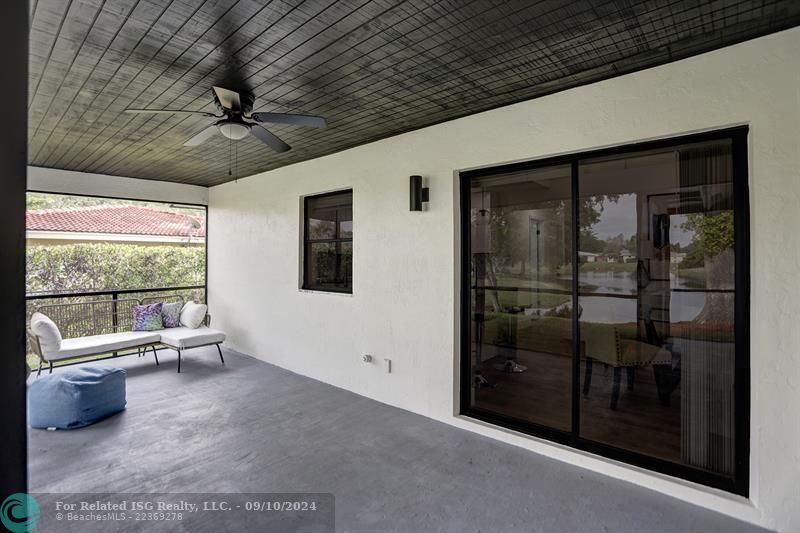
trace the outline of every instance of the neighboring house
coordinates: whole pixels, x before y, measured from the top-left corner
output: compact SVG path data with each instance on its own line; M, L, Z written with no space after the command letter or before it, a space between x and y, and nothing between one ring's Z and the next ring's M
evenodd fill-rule
M682 252L678 252L672 251L670 255L670 262L673 264L680 264L685 258L687 254L688 253Z
M596 262L600 254L589 252L579 251L578 254L581 262L592 263Z
M630 261L634 261L636 260L636 256L628 250L626 249L622 249L619 254L621 258L622 262L626 263Z
M133 205L111 205L58 209L31 210L26 213L26 235L28 245L52 245L97 242L112 242L145 245L205 245L205 220L178 212L164 211L152 208Z

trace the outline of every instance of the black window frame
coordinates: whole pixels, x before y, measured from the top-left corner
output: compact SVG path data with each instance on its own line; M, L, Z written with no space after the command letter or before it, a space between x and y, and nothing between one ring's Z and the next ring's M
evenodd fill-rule
M351 259L351 270L349 278L349 286L339 288L328 286L317 286L310 284L308 279L309 265L309 246L313 243L331 243L337 245L344 243L350 243L352 248L353 239L352 232L350 237L340 237L340 221L336 219L336 237L332 239L312 239L309 235L309 203L314 200L329 197L347 195L349 194L351 199L350 206L352 213L353 201L353 188L339 190L318 194L308 195L303 197L303 231L302 254L302 280L301 289L307 291L330 293L353 294L352 265L352 256Z
M750 467L750 277L748 136L749 126L727 128L649 141L638 142L570 154L459 172L460 285L459 290L460 336L458 413L464 416L520 432L635 466L743 496L749 497ZM519 171L559 165L571 165L571 174L573 279L577 279L577 258L579 178L578 164L586 159L618 155L632 155L642 152L716 140L730 140L732 148L734 212L735 265L735 370L734 389L735 443L735 471L732 477L721 475L583 438L579 435L580 415L579 337L574 335L572 346L573 373L572 386L572 431L565 431L497 414L471 406L470 270L471 252L470 190L473 179ZM577 307L573 305L573 330L579 334ZM577 295L577 283L573 283L573 300Z

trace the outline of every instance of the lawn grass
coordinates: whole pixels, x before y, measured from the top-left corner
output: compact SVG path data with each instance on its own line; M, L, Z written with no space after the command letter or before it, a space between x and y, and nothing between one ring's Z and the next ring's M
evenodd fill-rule
M546 293L541 293L518 291L498 291L498 298L502 307L506 309L513 307L552 308L572 300L570 295Z
M555 292L539 292L523 290L497 290L498 296L501 306L505 309L513 307L528 307L551 308L570 301L570 295L557 292L567 290L564 286L556 281L548 280L537 280L527 277L502 274L497 276L497 283L499 287L510 287L522 289L538 289L542 291L551 290ZM486 287L487 291L492 289Z
M594 262L590 263L581 263L578 269L582 272L595 272L608 273L631 272L635 272L637 264L633 262L624 263L620 262Z
M696 268L678 269L675 274L686 280L690 288L704 288L706 283L706 272L704 267L694 267Z
M499 313L488 312L486 316L482 338L484 344L525 350L567 355L571 354L572 325L570 318L546 317L532 317L521 314ZM735 332L732 324L697 324L690 321L671 323L669 337L706 342L734 342ZM622 339L646 342L645 338L640 336L638 324L634 322L610 324L596 324L583 322L583 328L592 325L596 328L607 328L615 330Z

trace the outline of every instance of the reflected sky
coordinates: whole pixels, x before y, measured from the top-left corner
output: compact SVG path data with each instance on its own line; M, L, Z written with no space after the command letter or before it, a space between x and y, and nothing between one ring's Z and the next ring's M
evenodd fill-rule
M604 240L622 234L626 239L635 233L636 229L635 215L636 211L636 194L624 194L619 196L619 201L603 200L603 210L600 220L591 227L598 239ZM670 242L679 244L684 248L692 241L693 233L682 230L681 225L687 218L682 215L674 215L669 218L671 222L670 235Z

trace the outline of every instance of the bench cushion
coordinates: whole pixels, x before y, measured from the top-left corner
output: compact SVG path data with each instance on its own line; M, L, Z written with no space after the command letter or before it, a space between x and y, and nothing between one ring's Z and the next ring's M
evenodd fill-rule
M161 343L174 348L182 349L195 347L205 345L220 343L224 341L226 337L224 333L220 331L205 327L201 327L195 329L187 327L181 327L160 330Z
M72 429L89 425L124 409L126 404L125 370L106 366L83 366L78 368L61 370L54 374L45 376L32 382L28 390L28 421L33 428L51 428Z
M122 350L148 344L158 343L160 339L159 331L148 332L144 331L138 332L130 331L116 333L75 338L62 340L60 351L46 355L46 359L53 361L84 356L95 355Z

